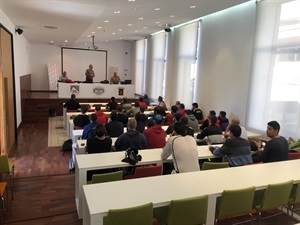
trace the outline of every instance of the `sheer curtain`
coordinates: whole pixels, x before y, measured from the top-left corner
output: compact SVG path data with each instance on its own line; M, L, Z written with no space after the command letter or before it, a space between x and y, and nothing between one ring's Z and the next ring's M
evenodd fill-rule
M136 50L135 54L136 54L135 73L135 93L138 94L142 95L144 94L145 86L145 68L146 60L145 51L147 42L146 39L144 40L140 40L136 42Z
M150 75L147 80L149 80L150 85L149 88L149 97L152 98L157 99L158 96L164 96L165 80L165 68L166 40L166 36L165 32L163 32L158 34L151 36L151 47L152 45L150 56L151 57L149 60L151 70Z
M175 27L174 42L175 46L174 50L173 59L173 89L171 99L171 103L175 103L176 99L182 102L186 105L186 108L190 108L193 100L196 72L196 59L198 39L198 29L199 21L198 21L176 28Z
M252 72L252 79L250 88L248 114L248 127L260 130L265 130L268 122L272 120L277 120L281 126L280 134L286 137L290 136L298 139L300 136L300 122L299 118L300 106L300 10L300 1L277 1L267 0L258 2L257 9L257 29L256 42L254 52Z

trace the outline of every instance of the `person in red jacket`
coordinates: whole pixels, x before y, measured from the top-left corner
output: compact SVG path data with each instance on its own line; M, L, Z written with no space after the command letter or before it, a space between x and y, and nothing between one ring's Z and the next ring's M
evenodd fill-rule
M139 100L139 106L140 108L143 107L146 109L147 109L147 105L144 101L143 97L140 97Z
M108 119L106 115L101 109L101 107L97 105L95 108L95 113L97 116L97 123L99 124L103 124L105 125L107 123Z
M161 125L163 121L163 117L160 115L155 115L154 117L147 120L147 122L148 128L144 130L144 136L145 136L147 140L147 144L149 149L156 148L163 148L166 142L166 135L164 130L163 130Z

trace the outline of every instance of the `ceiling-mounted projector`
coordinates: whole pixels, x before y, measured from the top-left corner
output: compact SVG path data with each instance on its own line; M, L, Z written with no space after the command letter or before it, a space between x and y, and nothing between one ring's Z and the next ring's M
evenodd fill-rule
M88 49L94 50L98 50L98 46L95 45L94 40L95 36L91 36L92 38L92 46Z

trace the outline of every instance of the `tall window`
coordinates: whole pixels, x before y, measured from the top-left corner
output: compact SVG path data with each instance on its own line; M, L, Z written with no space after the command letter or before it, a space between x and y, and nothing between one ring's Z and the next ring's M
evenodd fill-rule
M196 60L198 37L198 26L199 22L194 22L189 24L179 27L175 29L175 46L173 60L174 65L173 70L173 78L174 82L173 85L172 102L179 100L186 104L187 108L191 107L193 99L194 88L195 84L196 72Z
M136 57L135 76L135 93L142 95L144 93L145 87L145 70L146 58L145 54L146 50L145 51L147 42L145 38L144 40L140 40L136 42Z
M291 136L298 139L300 135L300 122L299 118L300 106L300 10L300 1L260 1L258 5L257 33L253 69L252 80L250 90L250 94L248 122L248 126L260 130L265 130L267 121L276 120L281 124L281 134L286 137Z
M149 80L150 84L149 98L150 97L155 99L159 96L163 96L165 71L165 59L166 49L165 51L166 45L166 36L165 32L163 32L158 34L151 36L152 51L150 55L151 55L151 59L149 60L151 67L151 74L147 80Z

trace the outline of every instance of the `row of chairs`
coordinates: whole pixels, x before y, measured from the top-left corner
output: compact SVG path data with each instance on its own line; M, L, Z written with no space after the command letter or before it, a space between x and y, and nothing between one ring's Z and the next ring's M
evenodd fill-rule
M261 220L261 212L279 207L287 207L288 211L294 212L293 208L294 204L300 202L300 185L298 185L294 191L292 191L293 185L293 180L285 182L276 184L271 184L267 186L266 190L260 191L255 191L255 186L236 190L224 190L222 196L217 199L215 218L215 224L217 224L218 220L238 215L244 215L249 214L251 217L252 224L254 220L252 213L254 208L258 213L259 224ZM151 203L139 206L123 209L115 209L109 210L108 214L103 221L105 225L141 225L151 225L153 220L153 216L156 218L160 225L184 225L204 224L206 223L206 219L208 203L208 195L204 195L185 199L175 200L171 201L169 206L157 208L153 208L153 204Z
M14 164L11 162L9 162L8 157L7 155L0 155L0 173L1 177L3 174L8 174L10 178L10 185L9 187L6 181L1 181L0 184L0 196L2 204L1 203L2 207L0 210L3 211L4 220L6 217L5 212L8 208L8 204L5 207L5 201L4 194L6 191L6 198L8 203L8 191L7 188L10 188L11 190L11 197L13 200L13 192L14 174Z

